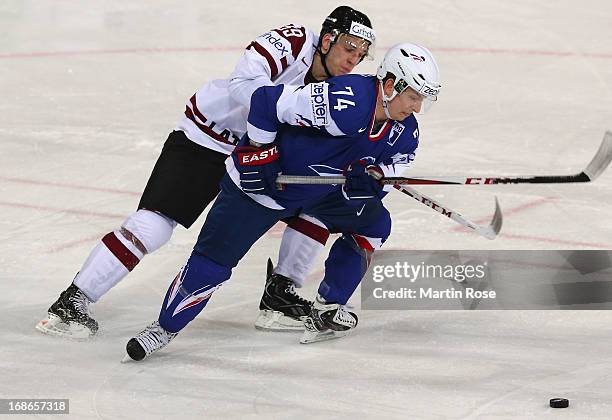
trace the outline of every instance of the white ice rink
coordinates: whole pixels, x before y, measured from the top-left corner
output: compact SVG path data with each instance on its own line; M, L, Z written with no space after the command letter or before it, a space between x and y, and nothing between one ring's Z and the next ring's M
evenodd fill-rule
M69 398L71 419L233 418L576 419L612 419L612 312L601 311L359 311L359 295L353 297L361 323L349 338L306 346L298 344L299 334L258 333L253 327L265 275L265 258L276 257L282 228L275 228L259 241L205 311L164 350L142 363L120 364L127 340L156 317L169 282L190 252L204 217L189 231L178 227L169 245L149 257L93 308L103 330L94 342L69 342L40 334L33 328L72 278L97 240L132 212L166 137L184 110L184 103L204 81L227 76L250 39L277 25L299 21L317 32L325 15L340 3L318 1L130 1L2 0L0 10L0 398ZM391 44L409 40L431 47L442 71L443 90L432 112L421 119L421 143L411 175L565 174L579 172L594 154L606 129L612 129L612 3L604 0L566 1L352 1L348 4L369 14L379 36L377 61ZM395 227L385 249L612 249L612 169L592 184L419 188L467 216L483 221L490 217L497 194L505 216L502 234L494 241L483 240L399 193L388 197ZM569 409L549 409L547 400L558 395L572 400ZM302 294L312 296L322 271L317 271ZM363 63L358 72L374 72L375 63Z

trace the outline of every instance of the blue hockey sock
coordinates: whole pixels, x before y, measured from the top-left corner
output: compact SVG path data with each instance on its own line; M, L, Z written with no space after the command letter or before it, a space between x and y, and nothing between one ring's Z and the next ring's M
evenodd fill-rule
M351 237L343 235L334 242L329 255L325 263L325 276L319 287L318 292L320 296L324 298L327 303L338 303L343 305L347 303L349 299L359 284L368 267L368 258L367 251L359 247Z
M159 317L159 324L169 332L179 332L201 312L208 302L213 292L231 276L231 268L219 264L200 254L193 252L189 259L174 279L167 292L163 302Z

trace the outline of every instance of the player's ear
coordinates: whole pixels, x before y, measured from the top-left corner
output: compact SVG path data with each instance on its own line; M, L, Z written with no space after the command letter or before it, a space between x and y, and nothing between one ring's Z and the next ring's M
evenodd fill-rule
M394 87L395 80L393 78L389 77L388 79L387 77L383 85L384 92L387 97L389 97L392 95Z
M321 40L321 51L325 54L329 53L331 46L331 42L332 34L330 33L326 33Z

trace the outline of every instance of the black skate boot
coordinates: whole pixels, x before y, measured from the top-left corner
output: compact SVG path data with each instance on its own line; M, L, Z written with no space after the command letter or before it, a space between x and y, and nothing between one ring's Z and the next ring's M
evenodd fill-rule
M296 330L300 331L304 329L303 319L310 313L310 309L312 302L303 298L296 293L294 284L292 280L284 276L273 273L273 264L269 258L267 270L267 277L264 292L260 304L260 313L255 323L255 329L274 331L289 331Z
M48 310L48 318L41 321L35 327L40 331L47 334L76 339L86 339L95 335L98 330L98 323L90 316L89 305L91 302L83 292L75 285L71 284L68 288L61 293L58 299Z
M124 361L131 359L137 361L143 360L144 358L166 346L166 345L179 334L169 332L159 325L159 321L155 321L147 327L133 338L129 340L126 346L127 355Z
M317 295L309 316L304 319L305 331L299 343L305 344L338 338L348 335L357 325L358 319L356 314L347 310L345 306L336 303L328 304L318 295Z

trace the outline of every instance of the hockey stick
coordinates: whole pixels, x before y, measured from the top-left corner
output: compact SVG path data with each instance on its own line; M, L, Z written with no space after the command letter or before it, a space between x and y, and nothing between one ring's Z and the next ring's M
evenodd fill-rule
M588 182L594 181L607 167L612 159L612 131L607 131L599 148L592 160L582 172L572 175L545 175L498 177L465 177L455 176L441 177L412 177L408 178L400 177L390 177L382 179L382 183L388 185L489 185L497 184L546 183L565 183ZM344 184L344 176L302 176L280 175L277 179L277 183L282 184Z
M394 185L394 188L409 196L427 206L465 227L472 229L476 233L490 240L495 239L501 229L503 221L502 213L497 198L495 198L495 210L493 218L488 226L482 226L473 222L456 212L428 197L407 186Z

